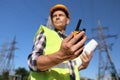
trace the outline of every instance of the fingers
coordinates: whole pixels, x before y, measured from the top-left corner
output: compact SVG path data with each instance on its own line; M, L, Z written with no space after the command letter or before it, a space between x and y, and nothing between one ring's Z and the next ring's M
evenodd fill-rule
M71 41L69 43L73 45L71 46L72 49L70 50L74 52L76 52L75 55L78 53L80 53L83 50L83 47L86 40L88 38L85 35L84 31L82 31L81 33L78 34L78 36L75 36L75 38L71 39ZM75 42L78 41L81 38L81 40L79 42ZM78 50L78 51L77 50ZM77 51L77 52L76 51Z
M86 59L90 60L91 59L93 55L93 51L88 54L85 50L84 53L85 53L83 57Z
M85 36L85 32L83 31L81 32L75 36L75 37L70 40L70 44L72 45L76 43L78 40L79 42L80 37L81 39Z
M73 46L74 48L79 49L81 45L82 46L83 46L87 38L85 35L82 40L77 43L77 44Z
M73 33L73 31L70 35L65 38L66 42L68 42L74 37Z
M84 48L84 46L83 46L77 50L74 55L76 55L77 58L82 52Z
M82 61L82 66L83 64L86 68L92 58L93 54L93 53L92 51L89 55L85 50L84 54L81 54L80 57Z
M87 62L89 60L89 56L85 51L84 54L80 55L82 59L83 62Z
M67 57L67 59L72 59L78 57L81 53L84 47L84 44L87 38L84 31L82 31L76 35L75 37L73 33L72 33L68 36L62 41L62 44L60 50L62 54ZM80 39L81 39L81 40ZM79 40L80 40L80 41ZM78 42L79 41L79 42Z

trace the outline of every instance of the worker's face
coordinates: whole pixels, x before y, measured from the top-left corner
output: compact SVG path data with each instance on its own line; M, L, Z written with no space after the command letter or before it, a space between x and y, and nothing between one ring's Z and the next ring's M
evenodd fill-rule
M52 21L55 28L61 31L61 30L65 30L66 28L66 26L69 22L69 18L67 18L64 12L59 10L57 12L56 10L53 14Z

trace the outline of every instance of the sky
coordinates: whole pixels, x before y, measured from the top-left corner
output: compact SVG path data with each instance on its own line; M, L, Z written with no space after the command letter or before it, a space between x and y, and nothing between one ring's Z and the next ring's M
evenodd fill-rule
M35 34L37 30L41 24L45 25L47 21L47 19L49 15L49 11L52 6L59 3L64 4L68 7L70 14L70 23L67 27L67 31L66 34L68 34L72 32L75 28L78 21L78 19L82 19L81 28L86 28L86 34L88 38L90 38L96 36L97 36L97 30L93 32L91 30L98 27L98 21L100 21L101 26L104 27L108 27L109 29L110 30L105 30L103 31L104 35L109 35L107 34L113 35L117 35L117 38L111 37L113 38L107 38L106 41L107 44L113 43L112 48L112 50L109 50L112 60L113 61L117 71L120 72L120 64L119 60L120 52L119 46L120 48L120 35L119 37L120 31L120 6L120 0L0 0L0 46L2 46L7 40L8 43L12 43L11 42L16 35L16 40L17 42L15 46L17 48L14 53L15 54L14 61L15 68L22 67L23 67L29 70L28 68L27 61L27 57L31 52L33 43L33 39ZM83 76L85 76L94 79L98 73L98 57L99 51L97 50L95 50L93 57L87 69L80 71L80 75Z

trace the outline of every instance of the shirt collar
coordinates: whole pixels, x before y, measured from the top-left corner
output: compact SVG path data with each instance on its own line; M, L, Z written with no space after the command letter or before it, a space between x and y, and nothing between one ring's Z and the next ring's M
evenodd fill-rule
M64 38L62 39L66 38L66 34L63 34L62 32L55 29L55 30L61 38Z

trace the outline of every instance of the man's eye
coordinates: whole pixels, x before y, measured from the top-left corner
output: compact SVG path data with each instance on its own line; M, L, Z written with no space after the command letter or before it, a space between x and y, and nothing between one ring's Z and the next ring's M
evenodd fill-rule
M61 16L65 16L62 14L58 15Z
M53 17L57 17L57 15L53 15Z

